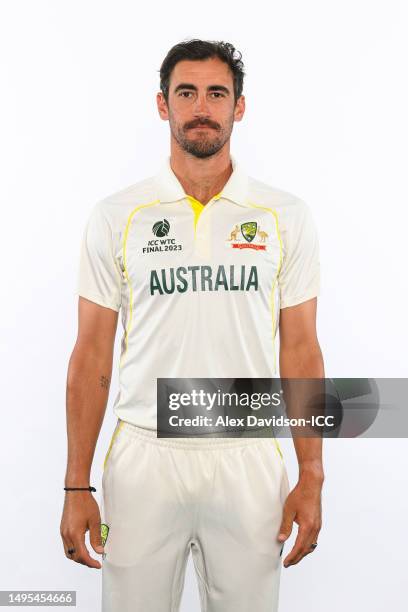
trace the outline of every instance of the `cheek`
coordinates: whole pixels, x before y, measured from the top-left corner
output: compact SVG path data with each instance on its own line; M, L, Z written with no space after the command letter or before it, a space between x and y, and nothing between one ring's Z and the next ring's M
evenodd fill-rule
M230 130L232 129L234 122L234 115L230 115L226 118L223 118L222 122L220 122L221 125L223 130L226 132L232 131Z
M172 109L169 113L169 119L171 123L174 127L183 127L183 126L186 121L186 119L183 112L179 109Z

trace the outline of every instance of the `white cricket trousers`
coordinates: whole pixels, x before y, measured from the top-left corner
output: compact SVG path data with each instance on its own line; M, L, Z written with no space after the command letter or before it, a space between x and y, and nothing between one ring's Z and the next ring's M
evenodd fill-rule
M274 438L156 438L156 432L142 429L119 419L107 454L103 476L101 507L101 522L109 527L102 564L102 612L178 612L180 604L188 555L191 551L197 576L202 612L277 612L279 587L282 558L282 544L277 541L282 515L282 508L289 491L287 472L277 442Z

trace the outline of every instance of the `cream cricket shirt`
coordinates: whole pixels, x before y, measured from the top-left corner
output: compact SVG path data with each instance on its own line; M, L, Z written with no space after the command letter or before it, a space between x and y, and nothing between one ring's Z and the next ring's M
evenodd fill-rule
M121 419L143 428L156 429L156 378L200 378L273 377L278 375L275 339L280 309L298 304L319 295L320 274L318 237L309 206L296 196L263 183L247 175L232 155L233 172L223 189L204 206L185 192L171 168L168 156L157 175L143 180L96 203L87 221L81 246L77 294L121 313L123 331L119 369L119 391L114 403L114 413Z

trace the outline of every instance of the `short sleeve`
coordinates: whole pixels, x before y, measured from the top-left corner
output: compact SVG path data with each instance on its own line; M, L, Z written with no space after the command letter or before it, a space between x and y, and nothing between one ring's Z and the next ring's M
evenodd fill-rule
M92 210L85 227L80 248L79 267L77 281L77 294L100 305L119 311L121 304L121 276L119 266L115 259L113 249L112 230L101 208L101 203L97 203Z
M280 298L280 308L283 308L296 305L320 295L320 262L318 234L310 208L303 200L297 199L296 204L289 213L283 238L283 261L279 276Z

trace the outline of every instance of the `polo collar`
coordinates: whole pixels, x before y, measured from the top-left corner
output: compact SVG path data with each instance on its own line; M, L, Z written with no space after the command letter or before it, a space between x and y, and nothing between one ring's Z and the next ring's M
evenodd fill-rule
M171 168L170 161L170 156L167 156L165 160L160 167L158 172L154 178L156 183L157 197L161 203L175 202L186 198L187 196L181 184ZM220 197L227 199L241 206L247 206L248 182L248 176L237 161L234 156L230 155L233 171L224 187L220 193Z

